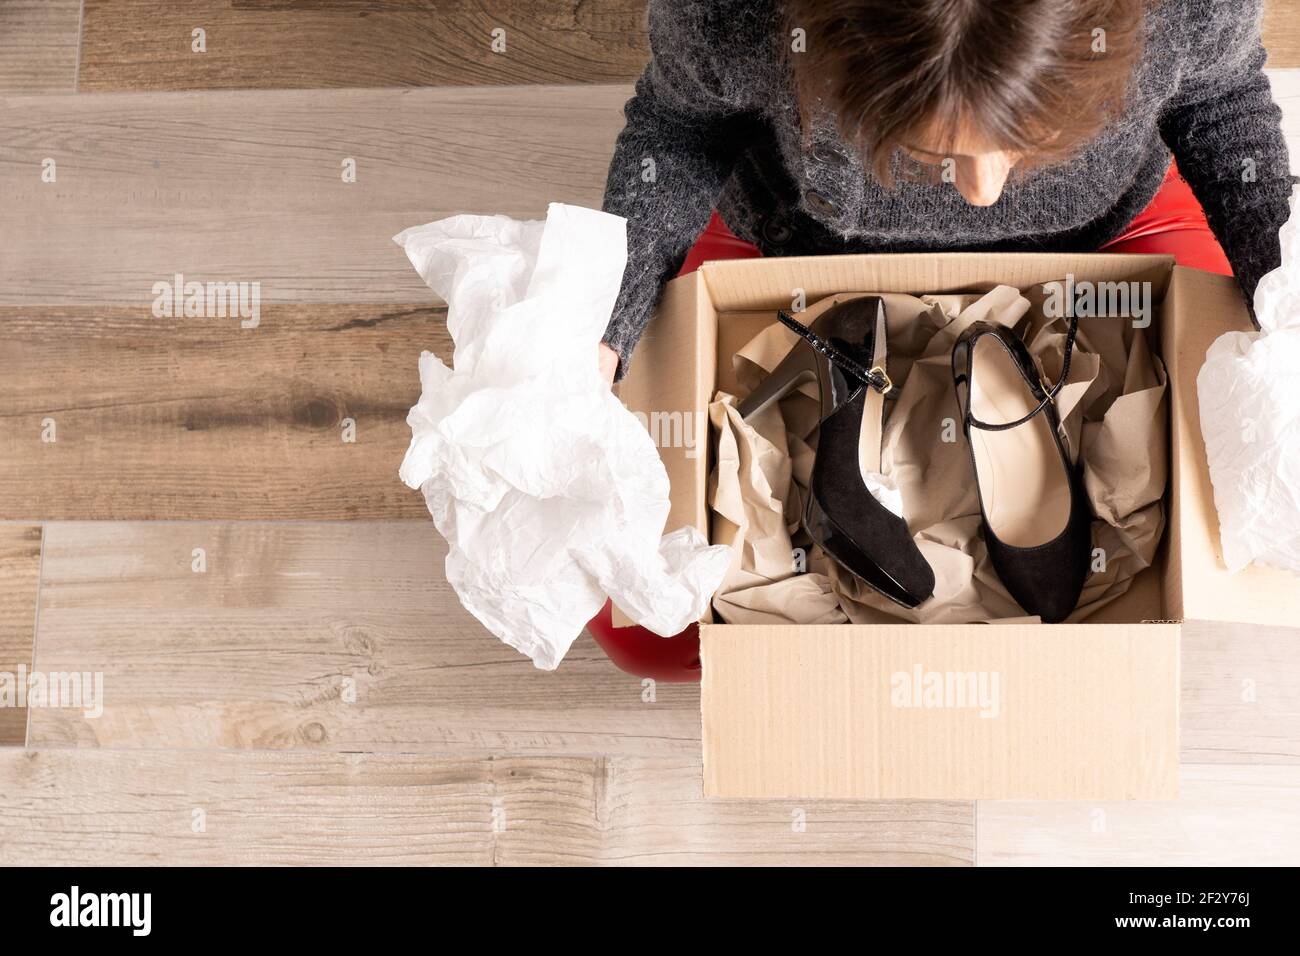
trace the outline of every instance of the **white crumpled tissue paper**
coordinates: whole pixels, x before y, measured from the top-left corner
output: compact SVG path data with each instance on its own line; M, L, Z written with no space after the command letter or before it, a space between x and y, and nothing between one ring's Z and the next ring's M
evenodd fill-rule
M1202 427L1220 526L1223 557L1228 570L1236 572L1253 562L1300 572L1300 187L1292 192L1290 218L1280 231L1282 258L1280 267L1261 278L1253 299L1260 331L1223 333L1209 348L1197 382Z
M423 279L448 305L448 327L455 344L452 369L426 350L419 358L422 395L407 417L413 435L399 474L409 487L421 489L437 529L449 542L445 574L466 608L496 636L546 669L554 669L608 596L634 621L663 636L674 635L701 616L731 561L728 547L710 546L694 526L663 534L669 508L669 477L648 432L618 400L598 373L597 349L615 304L626 260L625 219L597 211L552 203L545 221L518 221L502 216L460 215L405 230L394 237Z

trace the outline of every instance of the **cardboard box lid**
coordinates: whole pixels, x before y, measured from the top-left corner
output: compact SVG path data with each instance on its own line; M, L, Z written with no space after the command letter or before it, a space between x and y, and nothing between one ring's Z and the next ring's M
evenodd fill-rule
M1171 624L950 627L904 624L879 626L701 626L704 793L712 797L1007 799L1173 799L1177 797L1179 626Z
M1300 622L1300 575L1255 565L1231 575L1223 562L1218 519L1201 429L1196 379L1210 344L1222 333L1252 328L1239 288L1233 278L1175 266L1165 308L1177 320L1162 330L1162 349L1172 382L1171 421L1172 495L1168 536L1169 557L1165 596L1170 615L1179 619L1251 623L1270 625L1294 625Z

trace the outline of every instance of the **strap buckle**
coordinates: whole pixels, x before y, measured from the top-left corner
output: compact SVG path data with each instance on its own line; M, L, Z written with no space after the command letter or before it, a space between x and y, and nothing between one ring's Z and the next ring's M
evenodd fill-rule
M893 384L883 366L878 365L869 369L800 322L783 310L778 310L778 320L802 338L815 350L820 353L831 363L862 381L865 386L875 389L884 395L893 390Z

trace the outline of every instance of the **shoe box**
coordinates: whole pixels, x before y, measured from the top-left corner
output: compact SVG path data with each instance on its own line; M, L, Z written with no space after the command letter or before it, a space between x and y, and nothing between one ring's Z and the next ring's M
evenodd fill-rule
M712 262L668 284L619 395L633 412L679 418L696 434L659 448L672 484L669 530L690 522L708 535L707 486L710 466L707 408L717 387L730 379L731 357L777 310L842 292L931 293L981 291L1002 283L1023 288L1073 275L1078 282L1151 282L1156 342L1169 371L1171 428L1167 527L1156 565L1139 574L1129 592L1082 623L1045 624L737 626L707 618L701 622L703 786L706 796L739 798L1170 799L1177 797L1179 753L1179 637L1184 620L1278 624L1300 621L1300 590L1291 574L1254 567L1232 576L1219 554L1217 522L1199 422L1196 377L1209 344L1224 331L1249 328L1249 317L1233 279L1178 266L1167 256L1095 254L994 254L956 253L817 257Z

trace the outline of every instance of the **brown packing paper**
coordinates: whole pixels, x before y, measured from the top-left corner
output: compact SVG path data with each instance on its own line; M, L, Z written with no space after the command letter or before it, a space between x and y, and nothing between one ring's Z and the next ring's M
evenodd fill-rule
M710 421L718 435L717 460L709 497L714 512L713 541L733 546L733 563L715 600L715 608L724 619L738 623L789 623L788 608L796 604L805 623L843 623L847 620L832 589L823 556L817 554L814 566L797 565L790 532L798 517L786 519L787 503L800 500L811 475L812 451L798 438L789 438L780 415L765 416L765 435L745 426L729 398L710 405ZM792 470L800 472L799 481L792 480ZM792 454L786 440L797 446Z
M889 373L896 387L886 407L882 454L884 476L901 494L902 510L937 578L934 597L910 612L892 603L828 560L798 526L815 452L818 407L814 385L806 385L748 423L741 421L733 397L720 391L709 408L718 455L708 484L714 542L732 544L735 560L713 604L718 617L731 624L879 623L900 620L922 623L1031 623L1001 585L983 547L977 498L951 379L950 354L957 336L976 319L1018 327L1049 382L1060 373L1067 319L1047 315L1041 286L1022 293L1005 284L984 292L923 296L883 294L888 323ZM1135 575L1152 563L1164 523L1162 499L1167 481L1167 382L1163 365L1148 347L1145 333L1126 318L1083 318L1067 382L1057 400L1070 453L1082 460L1086 487L1094 509L1094 568L1072 621L1080 621L1124 593ZM746 391L763 378L796 342L794 334L773 322L736 354L736 380ZM807 324L835 303L868 293L845 293L822 299L798 315Z

